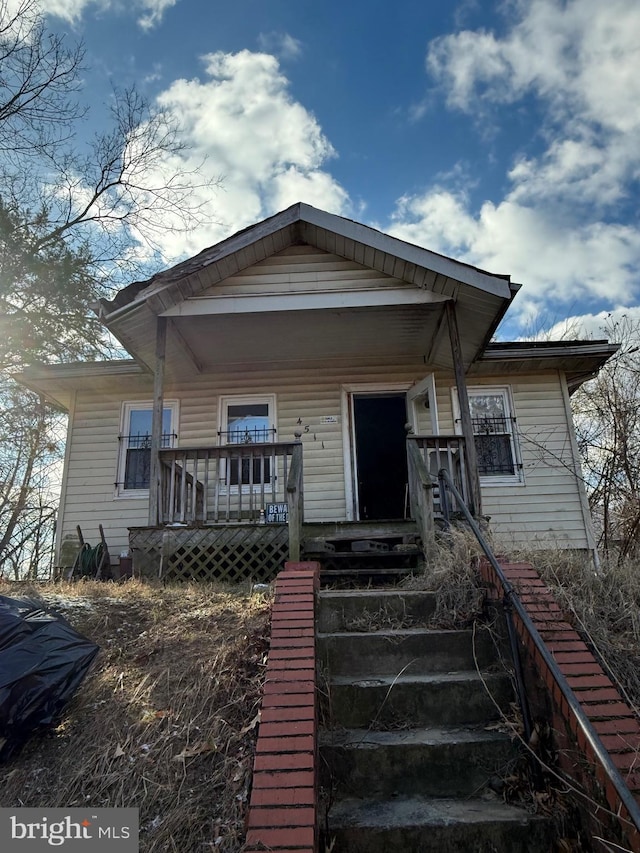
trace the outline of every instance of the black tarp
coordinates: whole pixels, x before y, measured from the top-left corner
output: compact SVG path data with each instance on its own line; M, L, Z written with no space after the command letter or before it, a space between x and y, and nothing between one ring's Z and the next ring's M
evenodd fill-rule
M35 729L53 723L84 678L99 649L97 645L77 632L61 615L37 601L0 596L0 739L6 739L0 750L0 761L7 759L19 749Z

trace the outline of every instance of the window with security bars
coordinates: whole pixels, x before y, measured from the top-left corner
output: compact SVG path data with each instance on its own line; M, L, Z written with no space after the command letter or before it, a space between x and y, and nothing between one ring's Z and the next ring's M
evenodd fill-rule
M237 486L250 486L271 483L271 458L262 451L256 451L255 456L250 445L274 442L276 430L272 425L272 406L271 397L263 400L225 400L223 404L223 428L220 432L221 444L247 445L247 453L242 453L239 458L228 459L228 467L225 472L226 485Z
M141 404L124 403L123 419L124 434L120 436L120 448L119 471L117 486L119 493L148 490L150 481L152 417L152 407ZM163 409L161 447L172 447L176 436L173 430L173 424L175 420L175 407L172 405Z
M520 467L517 460L514 432L514 419L511 414L507 389L470 390L468 393L472 425L474 434L479 476L484 477L519 477Z

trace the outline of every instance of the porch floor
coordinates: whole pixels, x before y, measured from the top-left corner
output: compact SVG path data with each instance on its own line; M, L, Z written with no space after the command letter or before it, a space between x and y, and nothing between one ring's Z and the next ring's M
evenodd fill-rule
M342 540L388 538L401 538L405 536L417 535L416 523L412 520L378 520L374 521L349 521L327 522L304 522L302 526L302 541L313 538L323 538L329 540Z

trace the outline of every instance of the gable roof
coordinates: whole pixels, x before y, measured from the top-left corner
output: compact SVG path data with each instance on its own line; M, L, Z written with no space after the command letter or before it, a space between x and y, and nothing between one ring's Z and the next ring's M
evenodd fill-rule
M385 356L398 351L427 358L445 368L451 364L448 342L442 332L443 302L456 300L466 366L472 363L487 345L519 287L504 275L496 275L411 244L354 221L300 203L247 228L144 282L135 282L119 292L113 300L101 300L96 308L102 321L141 366L152 367L156 316L168 316L167 366L179 375L238 360L266 360L266 337L254 341L257 314L272 328L269 360L288 360L294 357L299 343L288 335L292 327L308 343L308 358ZM259 292L241 300L216 298L216 286L275 256L301 246L309 246L392 279L396 287L378 288L374 283L349 297L320 293L263 298ZM361 343L352 339L348 349L345 316L361 330ZM233 340L249 341L248 349L234 351ZM333 336L323 334L326 328L334 329Z
M510 300L521 285L510 284L510 276L492 274L473 266L406 242L366 225L321 210L299 201L286 209L237 233L145 281L135 282L121 290L112 301L100 299L100 315L106 317L143 301L161 302L164 310L175 302L201 292L212 284L292 245L309 244L423 287L440 275ZM206 269L208 273L205 285L199 275Z

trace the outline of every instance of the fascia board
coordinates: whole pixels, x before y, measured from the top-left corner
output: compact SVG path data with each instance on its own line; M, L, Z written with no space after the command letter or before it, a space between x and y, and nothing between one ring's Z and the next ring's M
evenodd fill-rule
M193 297L163 312L163 316L172 317L232 314L331 309L354 309L372 307L387 307L432 304L447 301L447 296L426 291L402 289L394 290L385 289L377 291L363 291L320 293L310 293L255 295Z

